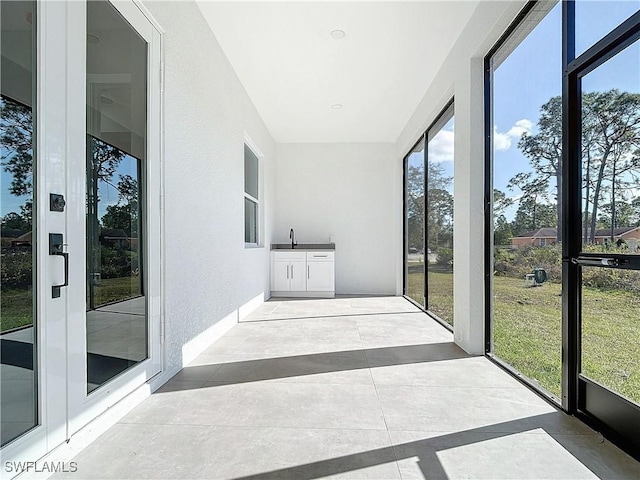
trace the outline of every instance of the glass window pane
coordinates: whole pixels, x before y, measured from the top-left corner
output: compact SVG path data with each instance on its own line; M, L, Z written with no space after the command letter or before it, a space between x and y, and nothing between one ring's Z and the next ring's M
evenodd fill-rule
M257 238L258 210L258 205L250 199L245 198L245 242L257 244L258 243Z
M493 214L494 246L492 288L492 352L544 389L560 398L562 371L562 259L561 251L562 233L559 222L561 208L562 82L561 2L547 10L542 2L523 21L492 59L492 94Z
M576 56L579 56L635 13L640 10L640 0L578 0L575 7L576 23L575 22L576 40L575 46L576 50Z
M244 147L244 161L245 189L245 193L250 194L255 200L259 198L258 178L259 172L257 156L251 151L246 144Z
M35 426L37 422L37 358L34 283L35 268L34 216L34 142L36 59L35 51L36 15L35 1L0 2L1 34L0 126L1 188L0 214L1 218L1 235L0 350L1 354L0 377L0 419L1 445L5 444Z
M425 254L427 269L427 308L441 319L453 326L453 213L454 131L453 105L436 124L429 132L427 159L427 248Z
M405 160L406 176L406 217L407 233L406 272L407 282L405 294L421 305L425 307L425 239L424 235L425 225L424 215L425 211L424 144L423 139L410 153Z
M640 43L637 42L582 78L582 131L583 135L582 192L583 215L582 242L584 251L606 251L610 253L631 254L640 254L640 159L637 154L640 135Z
M87 241L87 391L91 392L109 380L147 357L148 336L144 276L143 242L144 238L144 173L146 161L147 116L147 44L120 15L111 4L105 1L87 2L87 38L94 40L87 43Z

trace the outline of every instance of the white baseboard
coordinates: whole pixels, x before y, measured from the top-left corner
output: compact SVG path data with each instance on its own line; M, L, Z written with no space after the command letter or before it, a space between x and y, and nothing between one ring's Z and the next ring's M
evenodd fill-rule
M186 366L192 362L196 358L212 344L238 323L238 309L231 313L182 346L182 367Z
M271 294L272 297L302 298L335 298L335 292L324 292L306 291L302 292L284 291L272 291Z

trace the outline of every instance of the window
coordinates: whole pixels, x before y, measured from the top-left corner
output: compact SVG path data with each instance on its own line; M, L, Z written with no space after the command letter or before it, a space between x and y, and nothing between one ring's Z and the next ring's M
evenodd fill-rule
M453 325L453 308L454 300L453 277L453 229L454 207L453 186L454 164L454 107L451 103L427 131L426 188L426 251L430 252L427 257L427 309L449 325Z
M552 394L558 403L561 397L562 351L562 232L560 223L562 190L561 175L562 141L562 14L562 4L537 3L535 8L530 8L522 20L487 59L488 80L491 90L490 117L487 128L491 137L487 191L492 194L493 216L488 227L490 247L488 277L490 283L487 318L491 318L489 354L527 377L533 385ZM549 278L537 288L525 288L524 278L539 268L543 268ZM530 245L523 243L530 238Z
M424 134L404 160L405 191L405 281L404 294L412 299L425 308L425 262L424 235L424 194L425 190L424 173L424 143Z
M453 203L454 109L452 101L437 118L404 159L405 227L405 252L404 261L405 275L404 294L438 319L450 326L453 325Z
M244 189L245 233L245 243L248 244L258 245L259 241L258 223L259 213L259 159L245 143L244 150Z

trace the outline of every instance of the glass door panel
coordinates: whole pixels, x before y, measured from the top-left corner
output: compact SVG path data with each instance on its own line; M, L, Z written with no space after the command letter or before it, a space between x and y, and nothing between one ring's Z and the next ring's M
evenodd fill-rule
M640 42L636 42L586 75L582 79L582 251L578 260L582 267L582 336L581 375L636 404L640 404L640 325L638 321L638 309L640 305L640 158L637 153L640 142Z
M145 218L143 199L147 136L147 43L108 1L95 1L87 3L87 230L87 304L86 327L87 362L87 392L91 392L106 382L148 357L147 304L145 294L144 255L143 246Z
M1 2L0 7L1 28L0 133L1 181L1 235L0 350L1 354L0 377L0 419L1 444L4 445L37 425L38 421L38 356L36 341L35 276L36 268L34 203L35 203L34 148L36 58L35 52L36 18L36 2Z
M640 337L638 314L640 307L640 270L617 269L583 266L582 271L582 341L581 374L634 403L640 404L640 347L638 341ZM636 265L640 267L640 260Z
M423 138L414 148L405 159L405 171L406 219L405 286L405 294L425 308L425 300L425 181L424 163L425 159L425 143Z

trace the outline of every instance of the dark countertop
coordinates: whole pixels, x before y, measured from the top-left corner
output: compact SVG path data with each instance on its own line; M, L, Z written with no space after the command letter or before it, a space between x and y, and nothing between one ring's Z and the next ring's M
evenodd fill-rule
M303 251L312 250L335 250L335 243L315 244L298 244L292 248L291 243L286 243L282 244L271 244L271 250L299 250Z

